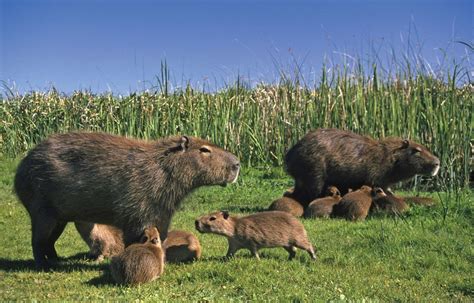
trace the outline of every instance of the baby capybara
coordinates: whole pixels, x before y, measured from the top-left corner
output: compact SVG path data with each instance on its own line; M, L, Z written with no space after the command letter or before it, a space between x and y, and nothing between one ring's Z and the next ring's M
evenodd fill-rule
M165 239L172 216L184 197L195 188L207 185L224 185L237 179L240 167L238 159L232 154L203 139L184 136L175 136L152 141L136 140L103 133L86 133L75 132L53 135L33 148L19 164L15 178L15 191L31 217L33 253L36 265L39 269L48 269L50 259L57 258L54 244L63 231L68 222L84 221L112 225L124 231L124 242L126 246L139 240L144 228L148 226L157 226L161 232L161 237Z
M169 231L166 239L163 243L163 248L165 251L166 257L166 261L172 263L189 262L197 260L201 257L201 247L200 243L198 239L195 235L190 232L179 230L172 230Z
M341 196L339 191L336 187L330 186L326 192L326 197L313 200L308 206L305 210L304 214L305 218L327 218L332 214L334 205L341 201Z
M124 250L123 238L123 234L121 230L113 226L101 224L94 224L87 222L75 222L75 226L84 241L86 242L90 249L88 257L96 261L101 261L105 258L109 258L120 253Z
M387 195L374 200L370 208L370 212L379 212L386 213L392 215L399 215L405 212L410 208L403 198L392 195Z
M300 217L303 215L304 211L303 206L297 201L290 197L284 196L272 202L273 203L269 206L268 210L272 211L282 211L287 212L291 214L296 217Z
M315 251L309 240L305 229L302 223L289 213L278 211L267 211L254 214L243 217L231 216L225 211L219 211L198 218L195 223L197 230L202 233L212 233L224 236L228 239L228 248L227 257L232 257L237 250L244 248L250 250L253 255L259 260L258 249L268 247L283 247L288 251L290 260L294 258L296 254L296 248L300 248L307 251L310 255L312 259L316 259Z
M110 266L110 270L114 281L119 284L126 284L135 285L145 283L152 281L161 275L164 270L164 257L165 255L162 249L159 232L155 226L144 230L144 234L140 242L129 246L120 254L113 257Z
M360 220L365 220L368 214L372 204L374 200L387 196L381 188L372 188L368 186L363 186L358 190L350 192L343 196L340 202L334 205L332 215L335 216L343 217L349 220L355 221Z
M287 172L295 179L295 186L293 197L304 205L321 196L325 188L334 185L344 194L351 188L359 188L364 185L380 187L387 192L389 186L403 180L409 179L418 174L435 176L440 168L440 161L423 146L414 142L397 138L390 138L377 140L348 131L336 129L318 129L308 133L288 151L285 157L285 164Z

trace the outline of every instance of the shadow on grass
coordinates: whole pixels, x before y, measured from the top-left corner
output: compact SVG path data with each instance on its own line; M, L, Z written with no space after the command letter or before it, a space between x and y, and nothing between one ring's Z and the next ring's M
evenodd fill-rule
M224 210L228 211L231 213L254 213L258 212L267 211L268 209L263 207L255 206L226 206Z
M70 272L84 270L104 270L108 265L104 263L95 263L91 261L87 261L86 255L88 254L81 253L65 258L60 258L50 266L53 272ZM9 272L16 271L14 272L31 271L38 271L36 268L35 263L33 259L25 260L10 259L0 258L0 269ZM75 262L80 261L82 262Z
M97 277L94 278L84 283L85 284L91 286L99 287L102 286L110 286L117 285L113 280L113 279L109 270L107 270L109 269L105 270L101 276Z

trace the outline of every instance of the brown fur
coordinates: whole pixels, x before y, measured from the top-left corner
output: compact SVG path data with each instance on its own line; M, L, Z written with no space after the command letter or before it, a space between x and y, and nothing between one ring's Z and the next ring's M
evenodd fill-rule
M121 230L113 226L100 224L94 224L87 222L75 222L75 226L77 230L90 249L89 254L89 258L100 262L105 258L109 258L120 253L124 250L123 238L123 234Z
M327 197L316 199L311 202L305 210L304 214L305 218L311 218L324 217L326 218L330 216L333 210L334 205L335 205L341 201L341 196L339 191L336 187L332 186L327 189L326 193Z
M303 215L304 211L303 206L297 201L290 197L282 197L278 199L272 202L273 203L269 206L268 210L281 211L287 212L291 214L296 217L300 217Z
M373 201L370 211L373 212L383 212L395 215L399 215L405 212L410 208L403 198L390 194Z
M308 133L288 151L285 158L286 170L295 180L294 198L305 205L316 198L320 197L325 188L331 185L336 186L344 195L351 188L359 188L363 185L380 186L385 192L389 186L398 182L409 179L417 174L434 175L438 172L440 163L439 159L433 155L423 146L414 142L397 138L390 138L378 140L356 134L352 132L335 129L318 129Z
M293 216L288 213L279 211L272 211L262 212L243 217L230 216L228 212L222 211L202 216L196 220L195 224L198 231L202 233L212 233L224 236L228 239L229 249L228 247L227 257L233 256L235 252L242 248L249 249L253 255L259 260L258 249L268 247L283 247L288 251L290 260L294 258L296 253L296 247L305 250L310 254L311 258L316 259L314 250L307 236L306 230L301 222Z
M333 211L333 215L336 216L344 217L349 220L355 221L360 220L365 220L368 214L372 204L374 200L387 196L381 188L372 188L368 186L362 186L359 190L353 191L344 195L339 203L335 204Z
M35 262L38 268L49 269L48 260L57 258L54 244L68 222L85 221L116 226L124 231L124 244L128 245L137 241L146 226L157 226L161 232L161 237L165 239L172 216L184 197L195 188L207 185L223 185L236 180L239 172L239 162L235 156L205 140L193 137L179 136L165 138L155 141L136 140L102 133L68 133L54 135L36 146L20 163L15 178L15 190L20 200L29 212L32 224L32 243Z
M201 257L201 247L200 243L198 239L195 235L191 233L186 231L176 230L168 231L168 235L166 239L163 243L163 248L165 251L166 257L166 261L172 263L189 262L197 260Z
M434 199L427 197L410 196L408 197L403 197L403 198L407 203L421 205L428 206L432 206L436 205L436 201Z
M154 227L152 228L146 228L144 232L143 238L140 243L133 244L129 246L120 254L112 258L110 268L112 276L115 282L119 284L126 284L135 285L145 283L152 281L161 275L164 270L164 253L161 246L160 235L157 229Z

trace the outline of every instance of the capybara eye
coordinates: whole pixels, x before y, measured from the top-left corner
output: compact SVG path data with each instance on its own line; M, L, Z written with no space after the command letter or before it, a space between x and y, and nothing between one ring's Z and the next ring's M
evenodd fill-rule
M142 243L146 243L148 241L148 237L146 236L145 235L142 239Z
M212 217L211 216L210 221L212 221L216 220L216 217Z
M199 149L201 153L211 153L211 150L207 147L205 146L203 146Z

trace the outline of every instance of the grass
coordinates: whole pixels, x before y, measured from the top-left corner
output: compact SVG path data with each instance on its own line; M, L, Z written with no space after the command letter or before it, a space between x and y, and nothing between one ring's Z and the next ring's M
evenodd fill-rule
M167 265L164 274L159 280L134 288L112 285L107 270L107 264L94 264L82 258L88 249L70 223L56 245L59 254L65 258L53 273L40 273L33 270L30 236L30 222L27 214L12 192L12 182L17 161L2 158L0 162L0 237L3 243L0 247L0 301L27 300L86 301L91 300L200 301L259 300L285 301L370 300L395 302L399 301L455 301L472 302L474 298L473 194L470 190L458 192L457 204L449 200L453 197L443 193L433 193L429 195L442 201L432 208L414 207L402 218L378 216L356 223L333 219L319 220L302 220L313 244L319 249L319 259L313 263L307 254L299 251L295 260L287 262L287 252L282 249L263 249L260 261L253 259L248 251L239 251L234 259L223 261L227 246L225 239L219 236L197 233L203 247L203 258L193 264ZM217 187L202 188L189 196L173 220L173 227L192 231L195 217L213 210L226 209L233 213L251 213L264 209L293 182L279 169L244 169L238 183L225 188Z

